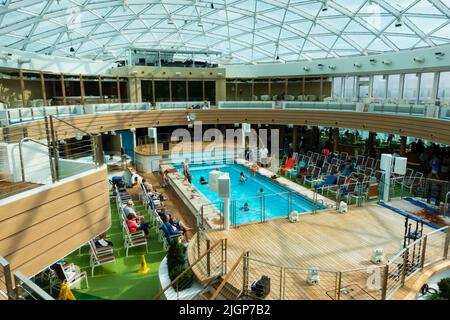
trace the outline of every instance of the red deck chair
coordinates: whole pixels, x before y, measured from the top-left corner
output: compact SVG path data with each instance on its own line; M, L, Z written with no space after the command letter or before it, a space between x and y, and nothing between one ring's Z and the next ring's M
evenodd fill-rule
M292 158L288 158L286 162L280 169L280 173L283 174L284 174L285 171L292 168L295 162L294 158L290 157Z

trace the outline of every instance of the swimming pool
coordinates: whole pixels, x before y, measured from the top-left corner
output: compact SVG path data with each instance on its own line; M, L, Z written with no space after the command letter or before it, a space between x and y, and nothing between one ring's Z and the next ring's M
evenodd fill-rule
M199 180L203 176L207 181L209 178L209 173L217 168L222 172L229 173L231 182L230 211L230 219L232 224L239 224L255 222L284 216L285 217L291 212L295 210L299 213L309 212L313 211L314 206L312 200L301 195L259 174L253 177L249 169L239 164L224 164L220 162L216 164L210 163L202 163L190 164L190 170L192 177L192 183L199 192L201 193L220 210L220 200L216 192L211 192L208 185L202 185ZM245 182L240 182L239 176L242 171L247 179ZM244 212L243 208L246 202L250 210ZM319 210L324 208L321 204L317 204L315 208ZM182 165L176 165L176 168L182 173ZM261 187L263 190L262 197L260 191Z

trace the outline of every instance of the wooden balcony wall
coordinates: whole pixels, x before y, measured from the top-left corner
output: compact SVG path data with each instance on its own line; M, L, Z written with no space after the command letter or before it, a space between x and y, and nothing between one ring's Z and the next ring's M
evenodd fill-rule
M0 254L10 262L12 272L18 270L30 278L52 264L75 250L99 234L104 232L110 228L111 223L108 179L106 166L85 173L82 177L76 176L60 182L54 185L44 186L0 201Z
M270 110L266 109L262 110L249 109L231 110L210 109L212 110L192 110L197 116L197 121L201 121L205 124L232 124L236 123L269 124L278 124L285 125L289 124L346 128L351 128L426 139L438 143L450 145L450 129L449 122L445 120L421 117L359 112L349 112L309 110L280 110L276 109ZM187 110L109 113L64 118L64 119L81 130L94 133L135 128L187 125ZM44 121L40 120L12 126L5 129L10 131L10 141L14 140L14 131L18 132L23 128L31 128L27 135L33 138L45 138L45 128ZM58 132L58 139L69 138L73 131L67 124L57 123L55 128ZM5 138L0 130L0 141ZM20 139L21 135L18 133L16 138Z

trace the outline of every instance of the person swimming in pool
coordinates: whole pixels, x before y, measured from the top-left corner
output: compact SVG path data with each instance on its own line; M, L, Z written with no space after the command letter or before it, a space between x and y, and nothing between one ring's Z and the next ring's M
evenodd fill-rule
M242 171L240 174L240 182L245 182L247 179Z
M246 202L243 207L242 210L245 211L250 211L250 209L248 203Z
M208 183L204 177L202 177L204 176L200 177L200 183L203 185L208 184Z
M257 195L262 195L264 193L264 189L263 188L259 188L261 189L257 192L259 194Z

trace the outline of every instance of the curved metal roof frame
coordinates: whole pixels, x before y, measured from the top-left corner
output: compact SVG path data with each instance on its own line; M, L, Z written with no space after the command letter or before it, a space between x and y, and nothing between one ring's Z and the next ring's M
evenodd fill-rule
M282 62L308 60L332 57L336 58L355 55L366 55L442 45L450 43L450 0L319 0L7 0L0 0L0 45L16 49L48 54L108 60L124 57L126 50L132 48L142 48L155 50L206 51L221 51L223 56L210 55L204 59L221 64Z

